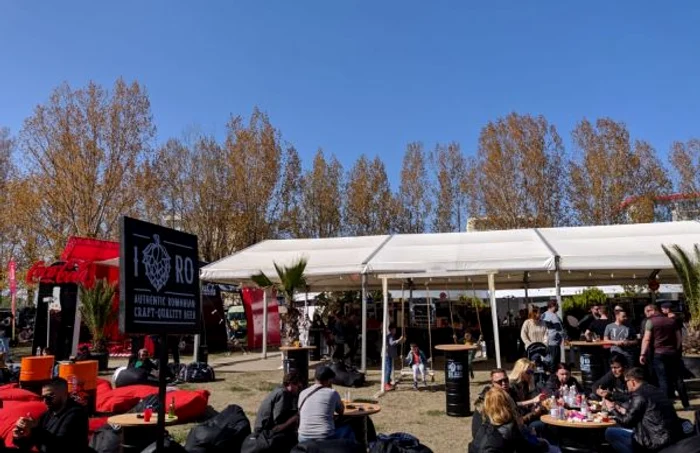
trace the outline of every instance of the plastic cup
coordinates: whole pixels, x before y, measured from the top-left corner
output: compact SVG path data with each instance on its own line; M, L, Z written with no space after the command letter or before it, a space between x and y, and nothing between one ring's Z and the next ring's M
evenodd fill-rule
M146 423L150 422L152 416L152 412L153 412L151 408L146 408L144 411L144 420Z

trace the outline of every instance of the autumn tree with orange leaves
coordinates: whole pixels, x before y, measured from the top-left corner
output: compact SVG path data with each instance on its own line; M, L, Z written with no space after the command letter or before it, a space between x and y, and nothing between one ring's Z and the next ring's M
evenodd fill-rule
M91 82L87 86L75 89L65 83L56 89L45 103L38 105L26 120L19 136L19 147L26 157L24 177L32 180L32 190L38 209L34 218L35 233L47 240L50 253L57 254L62 248L68 236L76 235L94 238L117 238L120 217L124 215L137 216L141 191L138 184L142 164L150 159L155 132L148 97L143 87L136 82L128 83L119 78L110 90Z
M344 171L342 166L336 157L332 155L327 159L323 151L319 149L314 158L312 166L304 175L302 186L302 199L303 215L301 220L303 237L319 238L339 236L341 233L343 209Z
M566 158L562 141L555 127L549 124L545 118L513 113L488 124L481 131L478 150L479 200L480 212L484 217L484 223L494 229L507 229L562 226L568 222L566 195L568 181L566 169Z
M569 196L577 223L585 225L605 225L631 222L645 222L654 220L654 196L670 192L671 184L667 172L659 160L654 150L647 142L637 140L632 144L626 125L608 118L600 118L593 124L587 120L582 120L576 127L573 133L575 148L575 157L570 164L570 177ZM629 216L624 201L637 200Z

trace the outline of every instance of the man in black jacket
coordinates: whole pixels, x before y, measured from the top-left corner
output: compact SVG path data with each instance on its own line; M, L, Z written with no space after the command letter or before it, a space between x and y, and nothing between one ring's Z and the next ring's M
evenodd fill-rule
M605 433L606 439L617 453L650 453L657 452L679 440L683 437L681 423L674 409L672 404L661 390L648 384L644 380L644 370L636 367L626 371L625 378L630 395L629 403L623 404L615 403L606 399L605 404L610 411L621 428L608 428Z
M13 431L14 444L21 450L29 451L32 447L36 447L40 453L86 452L88 447L88 417L85 409L69 397L67 382L61 378L56 378L42 388L42 399L49 409L39 420L35 420L30 417L23 417L19 419Z

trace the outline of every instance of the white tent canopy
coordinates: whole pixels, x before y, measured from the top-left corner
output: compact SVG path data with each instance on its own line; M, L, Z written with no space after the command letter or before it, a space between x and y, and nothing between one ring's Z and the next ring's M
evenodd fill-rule
M561 286L585 286L619 284L646 284L648 277L661 275L665 284L677 281L670 262L660 246L676 244L689 248L700 242L700 223L693 221L681 222L625 225L509 230L466 233L423 234L313 239L267 240L205 267L200 271L203 280L225 283L250 283L250 276L262 271L272 278L276 275L272 264L289 265L302 256L308 259L307 280L314 291L363 288L382 286L386 292L389 286L399 286L409 278L418 286L424 285L433 288L488 288L493 302L496 289L508 289L556 287L559 300ZM366 316L363 303L363 325Z
M361 284L361 275L365 272L366 264L376 251L389 240L390 236L347 237L339 238L272 240L261 242L202 268L200 274L202 280L224 283L231 282L246 284L252 283L250 277L262 271L274 281L277 275L273 263L284 266L292 264L302 257L308 261L305 275L308 284L316 290L325 290L339 287L359 289Z

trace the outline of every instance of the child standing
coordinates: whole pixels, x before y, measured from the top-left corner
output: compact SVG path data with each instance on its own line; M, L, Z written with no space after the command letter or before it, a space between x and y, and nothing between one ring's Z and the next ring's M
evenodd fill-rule
M384 385L385 391L389 391L393 390L391 383L391 379L393 371L393 362L398 356L397 346L405 341L403 336L397 339L396 338L396 325L392 323L389 326L389 332L385 339L387 353L386 355L385 364L386 372L384 378Z
M427 388L426 377L426 365L428 362L423 352L418 347L417 343L411 343L409 352L405 359L407 365L412 366L413 376L413 386L416 391L418 387L418 373L420 372L423 384Z

